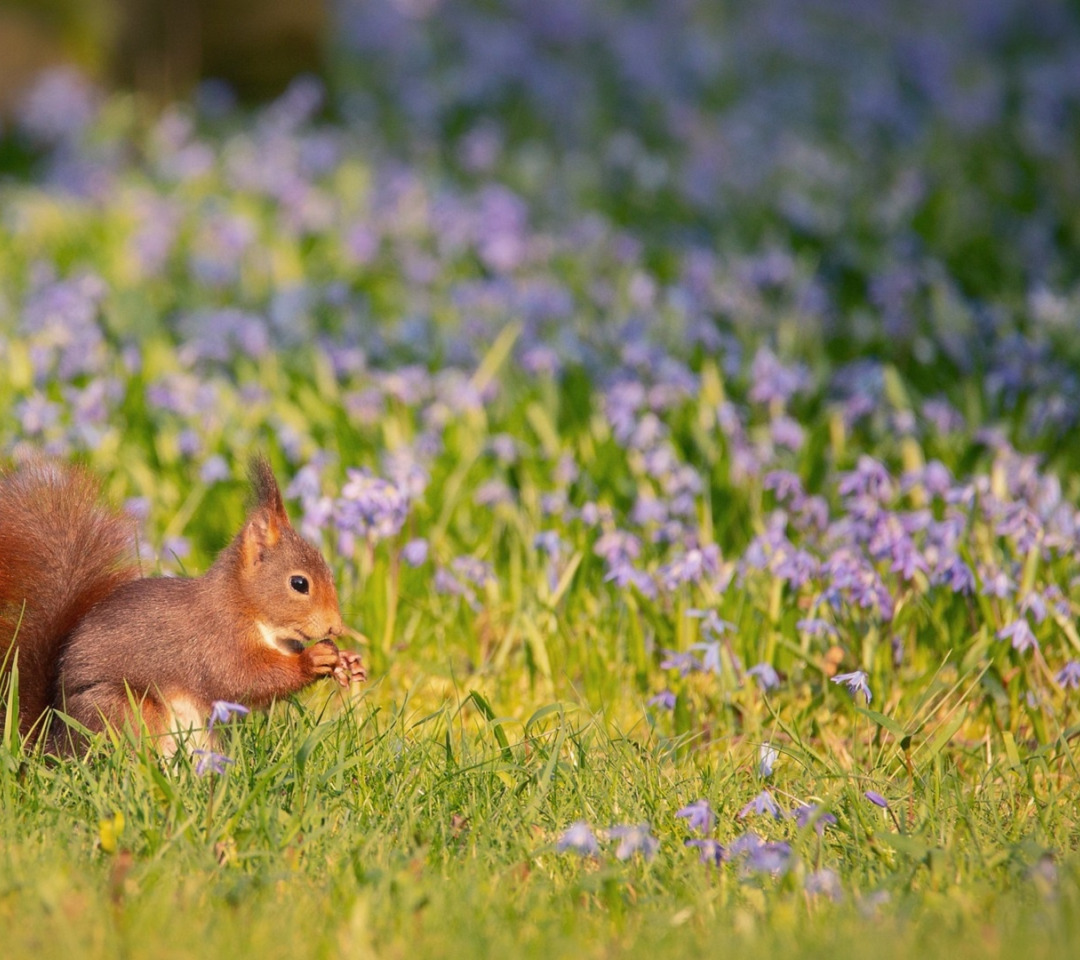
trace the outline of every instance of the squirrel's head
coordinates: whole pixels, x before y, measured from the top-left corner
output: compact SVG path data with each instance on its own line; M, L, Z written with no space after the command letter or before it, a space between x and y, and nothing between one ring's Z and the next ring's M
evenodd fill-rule
M269 464L261 457L252 462L251 476L257 501L238 537L241 588L267 639L272 643L288 645L295 653L307 642L342 634L344 629L332 574L323 556L294 530L288 518L280 491Z

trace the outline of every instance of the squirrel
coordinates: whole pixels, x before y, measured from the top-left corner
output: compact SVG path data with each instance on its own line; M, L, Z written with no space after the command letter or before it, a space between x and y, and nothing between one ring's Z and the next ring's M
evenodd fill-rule
M160 738L161 750L171 755L178 746L174 733L204 728L215 701L230 701L258 709L331 675L343 686L367 679L360 655L338 649L332 639L345 632L332 574L323 556L292 528L273 472L265 459L256 458L250 471L256 502L240 531L201 577L142 577L137 567L133 521L103 503L98 480L84 468L37 459L0 475L0 677L16 663L21 736L37 741L50 709L62 712L91 732L126 727ZM48 753L76 753L87 745L84 735L54 722L45 742Z

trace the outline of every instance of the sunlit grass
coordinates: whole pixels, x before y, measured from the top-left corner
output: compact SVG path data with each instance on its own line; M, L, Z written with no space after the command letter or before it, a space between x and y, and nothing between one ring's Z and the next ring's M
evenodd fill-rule
M287 706L235 726L222 748L237 761L224 776L197 777L184 757L167 764L129 747L107 748L91 760L54 763L5 752L2 760L4 885L0 890L9 956L74 952L81 956L174 956L254 948L270 956L338 954L473 956L512 950L514 955L604 955L615 946L634 955L727 949L763 956L796 949L800 955L864 956L869 939L876 955L902 957L933 944L937 954L1065 956L1077 933L1076 856L1049 853L1068 848L1076 828L1075 758L1067 742L1019 768L978 748L914 759L912 779L855 776L819 751L795 742L785 747L768 786L784 807L813 798L838 817L823 833L753 814L736 819L745 798L760 787L754 749L733 744L707 759L646 737L618 737L582 709L552 707L525 726L486 717L475 705L449 702L433 716L359 709L331 720ZM718 812L717 839L726 844L748 827L794 848L791 869L781 877L748 874L736 864L702 865L676 810L702 797ZM610 824L647 822L661 843L653 859L616 860L614 843L602 839L595 858L554 852L560 832L576 820L592 822L601 838ZM825 868L843 878L839 902L803 891L808 876ZM865 801L862 788L873 785L886 794L895 817Z

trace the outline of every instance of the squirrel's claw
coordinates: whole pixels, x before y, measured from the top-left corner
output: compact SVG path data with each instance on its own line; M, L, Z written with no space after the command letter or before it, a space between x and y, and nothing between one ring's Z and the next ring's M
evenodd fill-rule
M346 687L351 683L365 681L367 677L366 669L359 654L351 651L341 650L339 654L339 661L333 672L334 679L341 685Z

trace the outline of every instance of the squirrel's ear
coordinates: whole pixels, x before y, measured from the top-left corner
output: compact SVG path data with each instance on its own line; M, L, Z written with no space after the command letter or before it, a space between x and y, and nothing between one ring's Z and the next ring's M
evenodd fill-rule
M262 561L266 551L274 547L281 540L281 528L276 514L260 506L249 518L241 533L241 554L245 568L252 568Z
M252 459L249 472L256 499L257 507L274 518L280 527L287 528L291 526L276 479L268 462L264 457L260 456Z
M269 463L262 457L256 457L250 462L250 476L256 499L256 506L246 522L241 535L241 551L244 564L249 568L259 564L266 551L277 545L281 538L282 531L291 527L279 488Z

